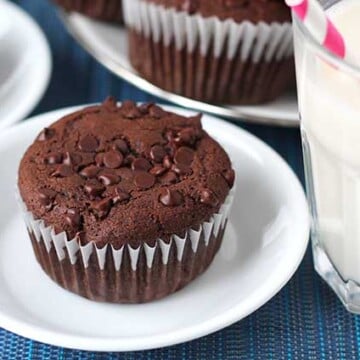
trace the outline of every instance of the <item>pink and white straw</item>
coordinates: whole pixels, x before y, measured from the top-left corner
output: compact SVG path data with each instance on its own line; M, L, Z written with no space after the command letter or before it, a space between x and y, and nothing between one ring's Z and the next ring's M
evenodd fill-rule
M342 59L349 56L346 53L346 49L345 42L343 37L332 22L328 17L318 1L314 0L285 0L286 4L291 8L298 17L304 24L304 25L320 44Z

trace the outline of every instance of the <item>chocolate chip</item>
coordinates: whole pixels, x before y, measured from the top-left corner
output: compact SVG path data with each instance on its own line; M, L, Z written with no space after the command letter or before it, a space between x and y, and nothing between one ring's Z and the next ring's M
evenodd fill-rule
M99 175L98 179L106 186L108 186L116 184L120 182L121 178L115 174L107 173L103 173Z
M147 102L149 103L144 103L139 106L138 108L140 112L144 115L148 114L149 112L150 106L151 108L154 104L155 103Z
M179 131L174 141L178 144L181 145L192 145L195 143L196 137L195 131L194 129L190 127L191 128L186 128Z
M91 166L86 167L80 171L80 175L83 177L88 178L95 178L99 172L100 170L97 166L93 165L89 165Z
M97 166L101 166L103 165L104 153L98 153L95 157L95 162Z
M165 185L169 185L177 182L178 178L176 174L174 172L170 171L168 171L165 175L161 176L160 181L161 183Z
M174 157L177 147L177 146L174 141L170 142L165 146L166 153L167 152L171 159Z
M150 171L150 173L156 176L159 176L166 172L166 169L160 165L157 165L153 167Z
M120 139L116 139L113 144L113 150L117 150L121 151L122 154L125 155L129 152L129 149L127 144L124 140Z
M134 155L131 154L127 156L126 157L123 162L124 165L131 165L136 158L135 159Z
M186 166L190 166L193 161L194 157L194 152L191 148L182 146L184 147L180 147L176 152L174 158L174 162L177 164L185 165Z
M45 163L50 165L59 164L62 162L62 154L58 153L52 153L48 155L47 155L45 159Z
M167 113L160 107L156 105L152 105L149 109L148 111L150 116L157 118L160 118L166 115Z
M165 150L162 146L158 145L151 146L150 155L151 158L154 162L161 163L166 155L166 151Z
M112 111L117 109L117 103L116 98L112 96L109 96L103 101L102 106L108 110L112 110Z
M137 118L141 116L141 113L134 102L129 100L127 100L123 102L121 108L123 116L128 119L133 119Z
M51 176L56 177L68 177L72 175L73 175L73 170L70 166L62 164L63 165L59 165L56 169L51 175Z
M138 159L134 159L131 165L132 170L135 171L146 171L150 170L152 166L151 165L149 161L144 158L136 158Z
M113 202L109 199L103 199L97 202L93 202L91 205L91 207L96 216L101 219L105 218L108 214L111 208L111 203Z
M104 154L103 161L104 165L108 168L115 169L120 167L123 161L123 156L121 152L113 150L109 151Z
M178 206L182 204L183 202L183 198L180 192L175 190L166 189L162 189L161 193L159 197L159 200L163 205L171 207L174 206Z
M46 141L52 138L55 134L55 130L53 129L48 128L44 128L38 136L37 139L39 141Z
M52 206L53 206L53 202L57 194L56 192L50 189L43 189L39 191L39 201L41 205L45 206L46 210L51 210Z
M86 135L80 139L79 143L79 147L81 151L88 152L93 152L98 148L99 144L97 139L92 135Z
M175 133L174 130L167 130L165 134L165 137L168 142L169 142L173 141L175 137Z
M233 169L228 169L230 170L225 170L222 174L231 189L233 187L235 179L235 173Z
M173 164L171 159L170 156L165 156L163 160L163 166L167 169L171 168L172 164Z
M120 203L126 201L130 199L130 194L121 188L119 186L116 190L116 195L112 198L114 204Z
M219 203L219 201L215 194L211 191L207 189L203 189L201 192L200 197L200 202L204 204L212 207L216 207Z
M79 154L74 153L66 152L63 158L63 164L71 166L69 165L71 165L75 166L81 163L82 159L81 155Z
M78 211L79 210L73 209L69 209L65 218L65 220L71 228L76 229L77 229L80 227L81 223L81 216Z
M134 178L134 182L137 187L142 190L145 190L150 188L154 186L155 182L155 178L154 175L148 173L143 171L142 171L137 174L136 174Z
M52 200L46 195L42 193L40 193L39 196L39 203L40 201L41 205L46 206L50 205L52 202Z
M104 186L96 181L92 181L85 184L84 189L88 194L91 198L94 198L101 195L104 192L105 188Z
M135 119L140 117L141 115L140 110L139 112L138 108L134 108L130 110L127 110L125 114L123 115L128 119Z
M181 164L174 164L171 169L176 173L180 175L191 175L192 173L192 169L188 166Z

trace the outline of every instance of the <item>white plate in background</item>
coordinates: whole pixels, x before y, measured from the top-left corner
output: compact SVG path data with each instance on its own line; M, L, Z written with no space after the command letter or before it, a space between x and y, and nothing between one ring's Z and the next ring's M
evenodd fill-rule
M293 127L299 127L299 119L296 95L294 91L285 94L275 101L266 104L253 106L235 106L215 105L193 100L161 89L141 77L132 67L129 61L127 43L126 29L121 26L117 26L97 21L76 13L67 13L61 12L61 17L68 30L74 37L90 54L111 71L122 78L141 89L168 101L172 102L178 105L204 112L218 116L228 117L234 120L244 120L255 123Z
M40 28L32 18L18 6L7 1L0 0L0 35L0 130L12 124L25 118L35 107L43 96L49 82L51 70L51 59L50 50L46 39Z
M184 289L159 301L138 305L117 305L92 302L64 290L51 281L43 272L35 259L22 217L14 199L14 189L19 162L25 150L32 142L41 129L77 108L69 108L48 113L36 117L3 132L0 137L0 326L20 335L54 345L85 350L108 351L143 350L171 345L201 337L227 326L251 314L276 294L290 279L301 262L308 243L309 231L309 214L303 190L297 178L282 158L263 142L247 132L233 125L206 115L202 118L205 129L221 143L231 156L237 174L236 179L237 191L221 250L208 270ZM191 115L191 111L168 107L168 109Z

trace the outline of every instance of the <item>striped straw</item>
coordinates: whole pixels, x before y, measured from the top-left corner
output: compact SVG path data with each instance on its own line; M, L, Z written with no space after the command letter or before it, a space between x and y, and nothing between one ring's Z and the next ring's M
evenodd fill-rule
M347 56L346 51L345 42L342 36L335 26L325 13L325 11L317 0L285 0L287 5L289 6L303 23L304 25L319 43L334 54L343 59Z

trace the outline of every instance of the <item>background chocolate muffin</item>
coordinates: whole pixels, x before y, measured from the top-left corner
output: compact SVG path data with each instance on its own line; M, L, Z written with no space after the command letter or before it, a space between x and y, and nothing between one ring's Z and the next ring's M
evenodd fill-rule
M153 104L137 105L129 101L118 107L111 97L100 106L93 106L65 117L43 131L27 151L20 164L18 185L22 202L27 213L27 224L37 260L48 275L63 287L93 300L115 302L144 302L160 298L181 288L206 269L219 249L226 225L231 199L230 191L234 183L234 172L225 151L201 127L200 116L187 118L167 112Z
M73 11L81 13L85 15L99 20L111 22L123 23L122 0L54 0L56 3L67 11Z
M294 80L294 69L290 12L282 0L215 0L211 1L201 0L124 0L124 17L129 30L130 57L132 65L143 77L162 88L191 98L212 103L249 104L263 103L277 98ZM143 16L134 16L140 12Z

